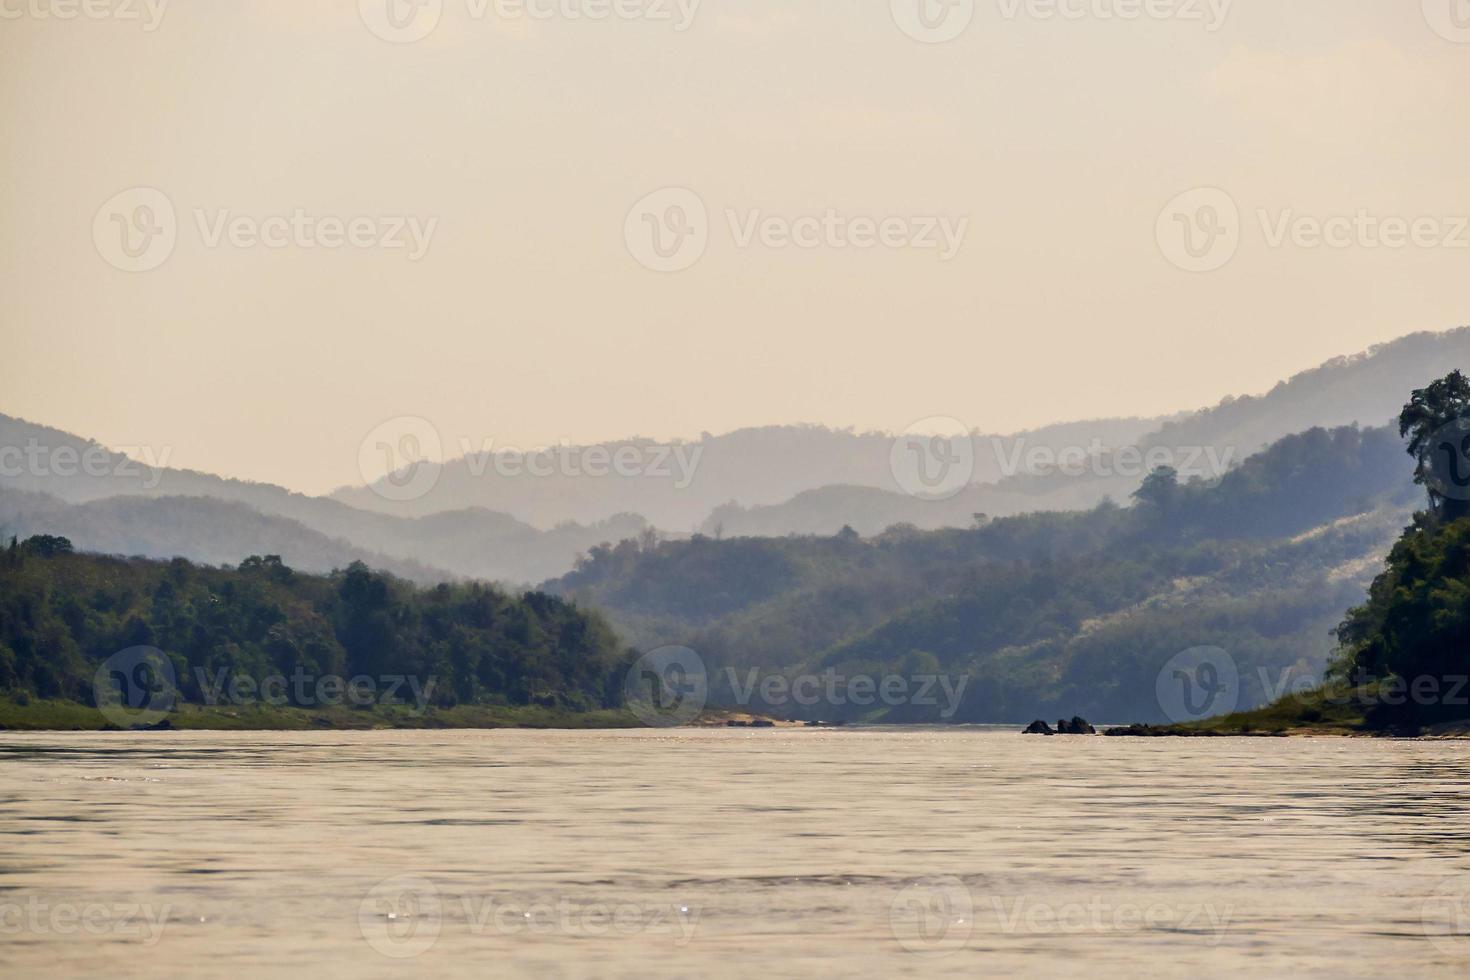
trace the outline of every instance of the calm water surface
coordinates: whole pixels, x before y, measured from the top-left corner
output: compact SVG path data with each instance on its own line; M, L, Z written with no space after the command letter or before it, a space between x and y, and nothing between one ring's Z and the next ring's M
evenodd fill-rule
M398 976L409 970L452 976L1049 976L1420 976L1470 973L1470 741L1026 739L1010 731L956 730L0 735L0 974L7 976Z

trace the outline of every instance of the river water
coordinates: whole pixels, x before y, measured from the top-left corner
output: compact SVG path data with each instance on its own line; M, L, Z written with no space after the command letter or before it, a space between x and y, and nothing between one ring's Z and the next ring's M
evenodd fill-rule
M1362 740L1025 738L1010 730L948 729L0 735L0 975L27 976L401 976L406 969L444 976L1130 976L1462 976L1470 967L1470 743Z

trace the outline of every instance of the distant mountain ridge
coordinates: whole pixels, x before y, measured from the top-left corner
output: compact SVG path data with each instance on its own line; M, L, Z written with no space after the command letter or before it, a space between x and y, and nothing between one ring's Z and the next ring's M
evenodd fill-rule
M1339 357L1282 382L1264 395L1227 398L1217 406L1169 419L1130 443L1111 442L1084 422L1047 431L1070 433L1072 449L1084 449L1093 440L1114 450L1100 454L1085 474L1014 472L989 481L981 466L1000 457L1015 458L1039 447L1049 449L1055 445L1021 436L1003 439L975 438L976 483L948 500L928 501L888 489L827 486L769 506L726 505L715 511L700 529L707 534L773 536L788 534L830 534L847 525L867 536L902 523L928 530L969 525L978 513L998 518L1039 511L1087 509L1108 498L1125 501L1147 475L1147 465L1118 466L1118 453L1136 449L1139 459L1161 450L1165 459L1196 469L1199 476L1213 477L1286 436L1316 427L1381 426L1397 415L1405 393L1427 384L1453 367L1470 367L1470 326L1441 333L1418 332L1352 356Z
M330 497L370 511L412 516L476 506L511 514L535 526L548 527L562 521L594 522L619 513L638 513L666 532L686 532L700 528L715 509L732 502L748 507L782 504L800 494L833 486L867 487L902 494L889 462L895 436L889 433L836 430L813 424L740 429L723 435L704 434L699 440L669 444L693 466L686 486L677 470L667 467L668 476L590 477L557 473L535 478L501 476L490 462L494 452L446 461L432 490L420 498L399 502L371 487L341 488ZM1061 448L1096 437L1108 446L1129 445L1162 425L1163 419L1106 419L1057 424L1018 435L1029 445ZM622 442L567 448L572 454L612 454L621 449L644 451L658 444L635 437ZM996 453L976 454L974 481L992 483L1007 475Z
M241 548L250 543L261 555L290 555L297 568L318 573L344 568L356 560L422 585L452 580L458 576L421 563L363 549L325 535L291 519L264 514L244 504L207 497L152 497L118 496L72 505L49 495L28 491L0 489L0 539L48 534L66 537L82 550L95 553L161 559L180 557L211 565L235 565L242 559Z
M1371 348L1355 355L1338 357L1283 381L1266 394L1225 399L1220 405L1167 422L1142 442L1144 446L1233 445L1241 459L1252 454L1284 436L1317 426L1332 427L1344 425L1379 426L1398 417L1406 393L1427 385L1450 370L1470 364L1470 326L1443 332L1418 332Z
M441 574L523 584L555 578L595 545L635 538L659 527L667 538L693 532L722 537L834 534L846 526L868 537L902 524L921 529L968 527L978 520L1035 512L1085 510L1108 498L1124 502L1146 475L1147 467L1114 465L1127 454L1156 450L1235 462L1287 435L1317 426L1380 425L1394 414L1404 394L1455 367L1470 367L1470 327L1442 333L1417 333L1296 375L1263 395L1229 399L1212 408L1167 419L1117 419L1064 423L1009 437L974 436L972 482L947 500L930 501L902 492L891 466L894 436L801 426L746 429L679 445L700 455L689 486L676 479L562 476L501 478L483 455L446 463L434 490L416 502L397 503L367 487L345 488L328 497L310 497L273 486L161 466L155 470L73 434L0 414L0 452L23 449L29 442L91 456L91 468L72 465L66 475L15 468L13 451L0 469L0 497L13 492L47 495L53 503L18 497L6 505L13 519L27 513L25 531L39 531L38 514L73 529L80 547L159 557L236 560L259 551L258 539L280 541L288 563L307 571L328 571L331 562L362 554L413 579ZM1085 449L1088 461L1082 473L1038 470L1028 461L1038 449L1044 455ZM238 506L209 512L179 503L180 498L212 498ZM111 498L133 498L138 506L85 507ZM650 447L648 439L599 447L609 453L620 445ZM59 504L86 508L68 514Z
M0 415L0 447L44 446L52 455L43 473L9 463L0 474L0 515L7 515L10 533L61 533L67 527L79 549L156 558L183 557L198 561L232 563L263 550L262 540L278 541L286 563L307 572L331 572L339 558L362 560L419 582L459 577L525 584L565 572L578 555L601 541L636 536L648 525L636 515L621 515L594 526L567 524L543 532L507 515L481 509L439 514L420 520L363 511L331 499L300 494L272 485L222 478L192 471L150 466L64 431ZM234 505L207 510L188 501L208 499ZM57 448L68 448L75 458L61 465L55 457ZM99 518L110 513L112 525Z

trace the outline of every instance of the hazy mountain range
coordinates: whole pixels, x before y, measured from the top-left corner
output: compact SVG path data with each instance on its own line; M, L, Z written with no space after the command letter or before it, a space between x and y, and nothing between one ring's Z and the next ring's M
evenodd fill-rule
M653 454L658 444L640 439L570 449L579 456L593 450L611 455L620 449L636 451L657 472L651 475L590 477L555 473L544 477L502 476L484 453L477 453L446 463L433 489L421 498L399 503L369 487L344 488L331 495L334 499L376 512L415 516L477 506L503 512L542 528L566 521L592 522L622 513L639 513L655 526L670 532L691 532L706 523L716 509L732 503L748 508L783 504L801 494L832 487L867 487L907 499L889 464L895 435L795 425L744 429L669 445L669 456L660 462ZM1050 426L1000 439L1058 450L1097 439L1108 448L1133 444L1161 427L1161 419L1107 419ZM1002 460L990 447L990 437L977 435L972 480L978 484L995 484L1006 477ZM820 533L817 527L790 528L793 533Z
M1396 431L1347 427L1288 436L1242 463L1217 483L1154 480L1135 506L1004 518L967 530L894 529L870 540L853 535L625 543L595 552L549 589L605 612L640 650L679 645L698 651L710 674L715 699L747 706L740 678L820 676L886 678L944 677L965 694L949 703L906 703L886 709L834 701L754 703L754 710L825 720L1016 722L1075 713L1110 722L1167 721L1154 684L1172 658L1192 649L1214 649L1240 682L1228 686L1235 703L1215 709L1251 708L1319 678L1336 645L1331 631L1363 596L1396 535L1423 499Z
M327 497L309 497L277 487L147 464L82 437L0 414L0 452L37 445L51 453L41 469L19 462L14 453L0 460L0 529L12 534L61 533L85 550L230 563L261 552L277 553L303 571L325 571L357 559L419 581L466 576L527 584L559 576L594 545L637 537L653 526L676 539L693 530L726 537L834 533L846 525L867 536L904 523L923 529L971 526L979 513L992 518L1031 512L1088 509L1107 497L1124 502L1145 476L1151 449L1186 472L1224 469L1284 436L1315 426L1381 425L1394 415L1407 392L1470 360L1470 327L1445 333L1417 334L1297 375L1264 395L1229 399L1213 408L1164 419L1118 419L1057 425L1006 437L973 436L970 483L945 501L923 500L902 491L891 463L894 436L799 426L748 429L663 448L643 439L599 447L606 455L633 446L652 462L662 454L668 477L502 476L484 452L449 461L429 494L402 504L364 487L344 488ZM1072 453L1073 468L1059 470L1046 462ZM65 446L73 456L65 467L55 452Z

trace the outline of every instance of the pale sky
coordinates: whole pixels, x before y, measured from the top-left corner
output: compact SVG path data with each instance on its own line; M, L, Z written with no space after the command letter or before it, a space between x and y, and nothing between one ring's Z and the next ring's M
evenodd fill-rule
M626 18L531 17L494 0L427 0L443 12L423 41L390 44L383 0L152 0L88 0L99 17L54 18L80 0L0 0L0 410L118 445L167 447L172 464L319 492L359 479L358 447L370 430L396 415L430 418L448 442L525 446L800 422L896 431L936 415L996 433L1074 418L1173 412L1268 388L1288 374L1409 332L1470 324L1470 232L1454 219L1470 212L1470 2L1446 0L1148 0L1169 19L1105 19L1130 0L1063 0L1076 16L1047 18L1041 0L977 0L971 21L914 18L906 0L703 0L685 31L676 0L616 0ZM653 219L693 230L708 246L690 267L659 273L638 202L666 187L692 191L708 216L665 210L689 196L654 196ZM1170 242L1171 200L1202 187L1186 204L1233 202L1240 216L1193 210L1198 235L1225 222L1224 244L1191 258ZM138 187L160 191L175 214L167 233L120 252L123 231L164 228L153 197L115 196ZM1362 213L1339 247L1312 244L1311 221ZM283 248L255 243L251 228L300 211L311 232L266 223ZM320 219L359 223L360 245L335 248ZM1415 242L1388 248L1393 222L1424 219ZM855 244L887 218L889 242ZM575 11L600 0L554 0ZM814 247L786 245L783 227ZM752 231L752 213L779 224Z

